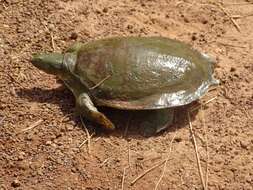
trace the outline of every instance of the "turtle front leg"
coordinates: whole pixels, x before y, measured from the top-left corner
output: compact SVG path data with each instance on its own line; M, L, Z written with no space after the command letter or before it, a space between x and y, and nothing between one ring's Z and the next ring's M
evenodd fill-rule
M113 123L102 113L98 111L96 107L94 105L87 93L81 93L77 99L77 108L79 113L89 120L93 121L101 125L106 129L112 130L116 128L115 127Z

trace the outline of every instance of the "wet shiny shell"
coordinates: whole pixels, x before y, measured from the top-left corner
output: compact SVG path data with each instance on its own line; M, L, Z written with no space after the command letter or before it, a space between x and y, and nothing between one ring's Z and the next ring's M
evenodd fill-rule
M87 43L83 45L77 53L77 58L74 73L86 87L90 89L89 93L97 105L117 108L122 109L131 109L135 110L142 109L158 109L178 106L187 104L201 97L207 90L209 86L215 83L215 79L212 78L213 70L213 63L205 56L184 43L175 40L159 37L123 37L121 38L111 38Z

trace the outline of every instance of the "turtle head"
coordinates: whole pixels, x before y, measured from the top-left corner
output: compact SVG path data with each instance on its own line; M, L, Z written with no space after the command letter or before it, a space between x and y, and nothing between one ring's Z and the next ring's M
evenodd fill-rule
M64 70L63 61L64 55L59 53L43 53L39 54L34 54L32 59L31 61L34 66L45 72L49 74L60 75Z

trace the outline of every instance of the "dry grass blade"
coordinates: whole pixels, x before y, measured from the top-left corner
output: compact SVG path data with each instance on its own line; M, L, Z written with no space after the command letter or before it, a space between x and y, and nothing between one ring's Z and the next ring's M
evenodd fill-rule
M14 82L24 89L26 88L18 81L8 73L7 74L13 82Z
M81 148L88 140L89 139L85 139L78 147L79 148Z
M7 116L3 116L0 121L0 124L2 124L6 117Z
M92 90L96 88L106 81L108 79L112 76L110 75L109 75L103 79L95 85L94 86L89 88L89 90Z
M246 15L232 15L231 17L234 19L240 19L249 17L253 16L253 14L250 14Z
M20 131L18 134L21 133L28 131L36 127L42 123L43 121L44 120L40 119L39 120L35 122L28 127Z
M247 48L247 46L243 46L231 44L222 42L215 42L217 43L227 47L241 48Z
M208 132L207 134L208 130L207 127L205 123L205 119L202 105L201 107L201 114L203 126L205 132L205 136L206 152L206 166L205 170L206 168L205 173L205 190L209 189L208 188L208 169L209 159L208 144Z
M88 142L88 139L86 139L77 147L80 148L84 145L84 144ZM90 137L91 138L94 134L91 134Z
M203 190L204 188L205 190L205 184L203 176L203 174L202 170L199 156L198 151L198 147L196 141L196 140L192 126L190 115L189 110L187 113L189 124L189 126L193 142L195 152L197 163L199 174Z
M232 6L233 5L249 5L253 4L253 2L243 2L241 3L226 3L225 5L231 6L230 5Z
M91 135L90 135L88 130L81 116L80 117L80 118L82 125L84 128L86 133L87 139L88 154L90 154L91 150L90 151L91 148L90 147Z
M54 52L56 50L55 46L54 37L52 33L50 31L51 44Z
M124 184L126 172L127 169L130 168L130 147L128 142L128 166L126 166L123 170L122 181L121 186L121 190L125 189L124 188Z
M214 97L208 100L200 105L194 107L190 109L190 112L196 111L197 110L205 105L209 104L211 102L216 99L217 99L217 96Z
M171 141L169 146L169 150L168 155L164 164L163 170L161 175L157 183L156 182L155 190L157 190L158 187L161 181L164 176L167 166L168 161L172 150L172 145L177 133L176 131Z
M129 142L128 144L128 166L130 167L131 160L130 147Z
M125 180L126 170L129 166L128 166L124 168L123 171L122 179L121 186L121 190L124 190L124 184Z
M122 136L126 137L128 132L129 127L132 116L131 112L128 118L126 127L124 131L124 135Z
M148 173L160 166L166 162L166 159L158 163L152 167L145 171L137 177L131 182L131 186L135 184L137 181L143 177Z
M101 163L99 167L101 168L102 167L108 162L110 158L105 159L102 163Z
M222 5L217 3L213 3L216 5L223 11L225 15L227 15L235 27L238 31L238 32L242 32L241 31L240 27L237 23L233 18L233 17L230 16L230 15Z

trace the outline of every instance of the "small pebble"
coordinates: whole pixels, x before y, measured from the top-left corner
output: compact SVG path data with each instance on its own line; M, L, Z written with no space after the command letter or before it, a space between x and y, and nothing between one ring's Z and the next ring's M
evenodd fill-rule
M233 67L231 67L230 70L230 72L233 72L237 70Z
M184 17L184 21L185 23L189 23L190 22L188 18Z
M25 153L24 152L20 152L18 156L18 160L20 161L24 159Z
M50 23L49 25L48 23L48 29L51 31L53 31L55 27L54 24Z
M78 38L78 34L76 32L72 32L70 38L70 39L75 40Z
M197 39L196 35L193 35L192 37L192 41L198 40Z
M48 145L48 146L52 144L52 141L48 141L47 140L46 145Z
M15 179L11 184L11 186L15 188L20 186L21 184L19 180Z
M70 125L66 126L66 128L67 131L71 131L75 128L74 127L73 125Z
M105 13L106 13L108 12L108 8L106 6L105 9L104 7L102 11Z
M240 141L240 144L243 149L248 149L248 142L244 141Z
M180 137L175 137L174 141L177 142L181 142L182 140L182 138Z
M208 22L208 20L204 19L200 22L202 22L202 24L207 24Z

